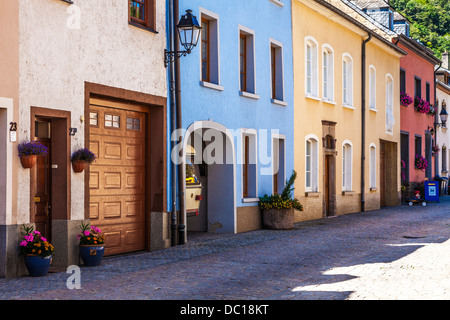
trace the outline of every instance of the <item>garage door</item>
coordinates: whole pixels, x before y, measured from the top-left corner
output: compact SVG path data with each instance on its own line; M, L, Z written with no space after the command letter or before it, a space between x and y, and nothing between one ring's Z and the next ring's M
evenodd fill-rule
M90 149L99 157L90 167L89 188L90 209L89 213L91 224L100 228L106 236L106 246L105 255L109 255L145 250L145 209L146 175L145 171L146 165L145 150L146 114L141 112L95 105L91 105L89 124Z

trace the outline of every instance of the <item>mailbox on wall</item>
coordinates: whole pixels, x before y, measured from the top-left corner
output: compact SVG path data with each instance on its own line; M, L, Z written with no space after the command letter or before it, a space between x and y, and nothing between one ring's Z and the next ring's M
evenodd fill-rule
M425 200L430 201L434 201L439 202L439 182L437 181L425 181Z

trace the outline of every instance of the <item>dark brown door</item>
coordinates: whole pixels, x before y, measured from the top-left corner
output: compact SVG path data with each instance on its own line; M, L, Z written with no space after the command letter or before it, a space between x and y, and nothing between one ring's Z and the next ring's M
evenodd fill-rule
M325 182L324 187L325 207L327 217L329 214L330 216L330 156L325 156Z
M385 192L386 188L385 183L385 169L386 171L385 164L386 160L385 159L385 143L381 143L380 148L381 146L380 155L380 206L382 207L386 205L385 200Z
M50 162L51 156L51 141L50 137L51 127L51 120L42 120L40 119L35 121L35 141L37 141L48 148L48 154L45 156L38 156L35 167L35 184L33 200L35 208L34 222L36 226L36 230L40 231L50 242L51 240L51 166Z

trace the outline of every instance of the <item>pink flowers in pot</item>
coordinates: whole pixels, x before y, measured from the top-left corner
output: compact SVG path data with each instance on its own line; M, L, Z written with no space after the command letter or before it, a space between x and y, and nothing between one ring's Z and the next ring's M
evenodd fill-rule
M402 91L400 95L401 106L402 105L406 107L412 103L413 103L413 101L412 97L409 96L406 92Z

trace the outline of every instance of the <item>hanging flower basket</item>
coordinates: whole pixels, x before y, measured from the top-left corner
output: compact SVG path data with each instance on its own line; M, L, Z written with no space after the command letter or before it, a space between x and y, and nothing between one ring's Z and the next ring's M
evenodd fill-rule
M78 173L83 172L86 167L96 159L96 155L90 151L86 148L82 148L74 152L71 157L72 165L74 172Z
M37 156L44 156L48 154L48 150L45 146L38 142L24 141L18 145L18 153L21 163L24 168L31 168L35 165Z

